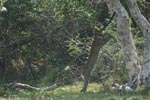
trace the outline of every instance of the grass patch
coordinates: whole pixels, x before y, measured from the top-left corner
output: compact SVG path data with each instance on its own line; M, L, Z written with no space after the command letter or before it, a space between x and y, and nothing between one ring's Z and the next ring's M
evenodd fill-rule
M8 89L4 90L0 90L0 93L4 93L0 95L0 100L110 100L110 98L118 98L119 100L123 100L123 98L128 98L125 100L131 100L135 97L139 98L137 99L140 100L150 100L150 95L148 94L143 95L141 91L139 92L134 93L130 94L126 94L122 96L119 96L117 92L111 91L104 91L102 85L95 83L90 83L88 89L86 93L81 93L79 92L81 88L82 84L81 83L77 83L75 84L70 86L66 86L60 87L54 90L50 91L33 91L20 89L12 90ZM1 92L2 91L4 92Z

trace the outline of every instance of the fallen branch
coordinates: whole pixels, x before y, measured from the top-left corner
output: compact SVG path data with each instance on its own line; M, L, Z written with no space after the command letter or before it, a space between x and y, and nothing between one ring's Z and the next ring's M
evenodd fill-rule
M30 85L16 82L12 83L7 84L7 86L13 88L13 89L17 88L26 89L36 90L40 91L53 90L59 87L61 85L58 83L56 83L50 86L42 88L35 87Z

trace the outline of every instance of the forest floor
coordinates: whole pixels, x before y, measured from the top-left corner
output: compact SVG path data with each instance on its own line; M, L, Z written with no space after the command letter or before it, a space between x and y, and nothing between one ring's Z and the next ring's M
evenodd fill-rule
M79 92L81 88L81 83L78 83L70 86L66 86L60 87L54 90L46 91L35 91L20 89L13 90L11 89L5 89L2 87L0 87L0 100L150 100L150 90L140 90L134 93L127 93L122 96L118 96L120 95L115 91L107 90L106 92L106 88L104 89L102 85L95 83L90 83L88 89L86 93L81 93Z

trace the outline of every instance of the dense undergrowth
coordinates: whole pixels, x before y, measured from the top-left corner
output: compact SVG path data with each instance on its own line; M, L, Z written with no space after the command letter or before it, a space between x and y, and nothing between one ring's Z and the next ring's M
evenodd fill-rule
M54 90L48 91L35 91L20 89L15 89L17 90L7 88L5 85L1 85L0 88L0 100L133 100L135 99L133 98L138 98L134 100L149 100L150 100L150 90L148 89L142 90L144 89L139 89L134 93L127 93L122 96L118 96L120 95L115 91L109 90L105 90L102 85L95 83L90 83L88 89L86 93L81 93L79 92L81 88L81 83L76 83L76 84L68 86L63 86L58 88Z

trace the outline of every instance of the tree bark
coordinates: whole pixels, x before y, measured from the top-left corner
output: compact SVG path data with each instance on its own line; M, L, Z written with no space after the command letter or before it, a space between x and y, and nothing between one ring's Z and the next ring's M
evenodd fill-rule
M82 71L83 75L83 86L81 90L81 92L85 92L87 90L88 82L88 81L90 77L90 73L93 68L95 65L98 58L99 52L101 47L102 47L110 40L110 36L106 34L107 35L96 35L94 38L91 48L89 57L87 62L83 69L83 73Z
M117 27L118 37L121 43L122 48L125 58L126 67L128 71L129 80L128 85L131 87L135 86L136 84L133 82L137 81L137 78L139 74L140 70L140 68L141 68L139 63L137 54L135 44L134 44L132 35L130 30L129 17L127 12L120 2L119 0L105 0L106 3L110 11L111 12L115 12L116 14Z
M140 10L137 4L137 0L127 0L127 4L131 15L134 20L139 28L140 28L144 35L145 39L145 45L143 57L143 61L142 66L140 78L141 80L141 84L145 85L146 86L150 87L150 24L146 18L144 17L140 11Z

